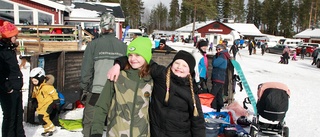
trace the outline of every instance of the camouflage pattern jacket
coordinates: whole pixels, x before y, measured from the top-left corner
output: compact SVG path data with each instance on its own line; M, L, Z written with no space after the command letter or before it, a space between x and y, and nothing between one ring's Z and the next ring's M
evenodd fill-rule
M121 71L118 81L115 83L111 82L108 80L105 85L95 106L95 112L91 132L91 136L102 136L103 132L104 122L107 114L108 114L107 121L108 119L107 131L108 137L118 137L122 136L133 137L149 137L150 135L149 117L148 112L149 104L153 85L153 81L150 75L141 79L138 75L138 70L134 70L130 69L130 70Z

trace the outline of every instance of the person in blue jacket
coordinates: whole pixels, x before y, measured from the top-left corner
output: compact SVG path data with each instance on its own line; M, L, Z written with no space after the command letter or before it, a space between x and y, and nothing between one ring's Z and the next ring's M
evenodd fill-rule
M216 49L217 53L213 56L212 67L212 74L211 78L212 82L212 88L210 93L214 95L215 97L211 105L212 108L216 109L217 112L221 112L220 111L224 104L223 103L223 89L225 82L227 65L228 61L230 58L230 56L226 47L220 44L219 43L216 47Z

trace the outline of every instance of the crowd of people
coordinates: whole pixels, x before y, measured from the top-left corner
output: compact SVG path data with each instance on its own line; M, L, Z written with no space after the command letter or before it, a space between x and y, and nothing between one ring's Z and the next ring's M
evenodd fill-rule
M207 40L201 40L197 41L195 50L190 53L183 50L178 51L169 65L167 66L160 65L151 59L153 50L165 50L168 53L175 50L166 45L166 40L160 40L159 45L154 49L149 38L138 36L132 40L128 46L123 46L123 43L113 44L115 42L104 42L104 40L112 40L103 37L96 39L89 43L88 47L85 51L81 71L81 86L83 93L81 100L85 103L82 134L86 137L98 137L103 136L104 126L107 126L106 133L109 136L173 136L177 137L190 136L203 137L206 135L205 130L205 123L202 108L198 94L203 93L211 93L216 97L210 106L218 112L224 107L223 96L223 88L226 75L227 62L230 57L226 45L220 44L215 47L216 53L212 62L213 70L211 74L213 86L209 88L207 84L209 75L208 68L209 64L206 51L209 46L212 50L213 44L209 44ZM110 14L101 20L101 28L107 30L105 35L112 35L113 30L112 17ZM108 77L105 77L106 72Z
M111 13L101 15L100 27L101 31L100 36L89 43L84 52L81 70L80 86L82 90L81 101L84 105L82 124L82 133L84 137L101 137L106 129L107 136L114 137L122 136L183 137L206 137L204 115L198 94L205 93L213 94L214 98L209 106L219 113L225 105L224 92L228 63L231 58L236 59L242 41L234 41L230 49L227 48L227 41L223 41L215 46L215 53L212 57L212 62L208 61L207 50L212 51L213 43L203 39L197 40L195 48L191 53L181 50L177 52L168 66L163 66L152 60L152 43L149 38L137 36L132 40L128 46L115 37L115 18ZM0 101L3 112L2 137L25 137L23 126L22 94L21 90L23 81L21 72L17 61L15 48L18 31L14 25L8 22L4 22L0 29L1 36L0 43ZM59 125L56 120L60 106L58 94L53 85L54 77L45 73L43 68L38 67L31 70L30 77L34 88L31 95L33 105L38 113L39 123L43 125L44 132L40 135L47 136L52 136ZM168 53L175 50L166 45L166 40L160 40L160 45L154 50L164 50ZM287 46L283 51L283 63L288 65L290 52ZM256 44L252 41L248 42L249 55L256 54ZM266 43L259 45L263 56L268 45ZM208 70L210 62L212 69L211 74ZM208 82L212 82L212 87L208 87Z

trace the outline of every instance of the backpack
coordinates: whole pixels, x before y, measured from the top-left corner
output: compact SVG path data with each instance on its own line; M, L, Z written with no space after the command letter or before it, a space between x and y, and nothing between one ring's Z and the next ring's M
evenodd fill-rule
M56 90L57 91L60 102L60 107L62 107L65 103L65 97L64 96L60 91Z

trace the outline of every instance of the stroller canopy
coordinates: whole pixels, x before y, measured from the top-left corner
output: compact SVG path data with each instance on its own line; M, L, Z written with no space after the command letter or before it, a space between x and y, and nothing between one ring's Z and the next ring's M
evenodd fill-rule
M267 82L263 83L258 86L258 90L257 94L258 100L260 99L263 93L266 89L271 88L280 89L286 91L286 92L288 95L289 97L290 95L290 91L287 85L284 84L279 82Z

